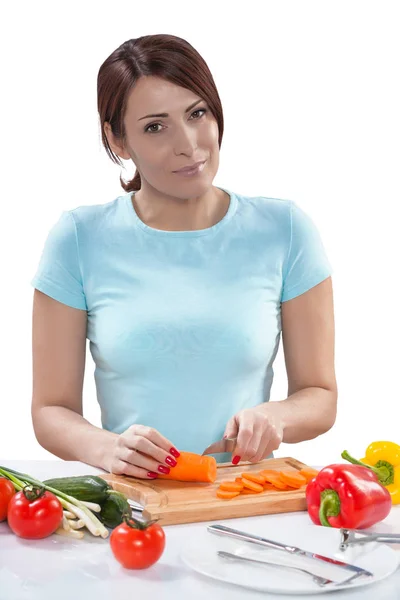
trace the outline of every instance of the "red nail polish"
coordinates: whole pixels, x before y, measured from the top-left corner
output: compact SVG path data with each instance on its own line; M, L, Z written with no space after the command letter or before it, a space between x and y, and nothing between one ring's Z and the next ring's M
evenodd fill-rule
M239 463L241 457L237 455L233 457L232 462L234 465L238 464L238 461Z
M161 464L158 468L159 471L164 474L168 474L170 472L170 468L168 467L166 467L162 465Z
M148 471L147 476L153 478L158 477L158 474L154 472L149 472Z
M172 457L168 456L165 460L166 464L170 465L172 467L176 466L177 462Z
M173 447L172 447L169 452L176 458L178 458L180 455L180 453Z

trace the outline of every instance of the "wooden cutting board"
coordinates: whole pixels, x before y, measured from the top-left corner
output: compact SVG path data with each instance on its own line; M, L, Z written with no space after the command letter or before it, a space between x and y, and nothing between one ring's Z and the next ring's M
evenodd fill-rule
M117 491L124 493L128 498L144 506L143 517L147 519L159 519L160 525L168 525L208 521L277 513L300 511L307 510L305 494L305 487L298 490L278 491L266 491L252 495L240 495L232 499L226 500L216 497L216 491L220 482L224 480L233 480L245 471L259 471L263 469L286 470L297 471L307 466L293 457L266 459L257 463L242 463L236 466L229 463L218 463L217 468L217 480L213 483L205 483L183 482L168 480L146 480L133 478L125 475L105 474L99 475L105 480Z

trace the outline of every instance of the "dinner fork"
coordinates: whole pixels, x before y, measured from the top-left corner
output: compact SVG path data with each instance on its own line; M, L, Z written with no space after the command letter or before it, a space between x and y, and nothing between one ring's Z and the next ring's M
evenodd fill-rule
M337 585L346 584L361 576L359 573L354 574L349 578L343 581L334 581L324 577L317 575L314 573L305 569L299 567L272 562L270 561L260 560L230 553L225 551L217 551L218 555L224 558L239 560L270 566L276 567L284 569L290 569L298 571L306 574L312 577L313 581L319 585L319 586L323 587L329 584Z

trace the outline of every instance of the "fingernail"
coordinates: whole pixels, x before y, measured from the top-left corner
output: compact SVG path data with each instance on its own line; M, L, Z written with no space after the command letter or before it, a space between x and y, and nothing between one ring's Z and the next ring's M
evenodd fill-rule
M148 471L147 476L153 478L158 477L158 474L154 472L149 472Z
M225 435L224 434L223 439L225 439L229 436Z
M169 455L167 458L166 456L165 462L172 467L175 467L177 463L178 462L171 457Z
M238 461L239 463L241 457L237 455L233 457L232 462L234 465L238 464Z
M181 455L180 454L173 446L170 450L170 453L176 458L177 458Z
M170 472L170 468L168 467L166 467L162 465L161 464L158 468L159 471L164 474L168 474Z

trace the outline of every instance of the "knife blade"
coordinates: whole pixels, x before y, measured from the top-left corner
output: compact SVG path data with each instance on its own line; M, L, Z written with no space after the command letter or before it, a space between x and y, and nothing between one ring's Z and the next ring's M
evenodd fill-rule
M274 541L252 534L244 532L221 525L210 525L207 528L210 533L225 535L245 541L257 544L262 546L285 551L292 555L296 555L301 556L331 564L341 567L347 570L368 576L373 576L373 573L367 570L352 564L326 556L307 551L295 546L286 545L279 542Z
M213 443L209 446L203 451L202 455L229 452L233 452L237 440L237 436L232 438L225 438Z

